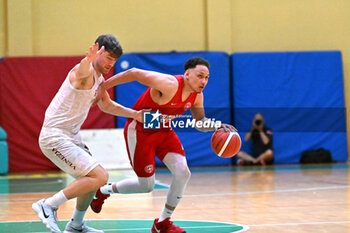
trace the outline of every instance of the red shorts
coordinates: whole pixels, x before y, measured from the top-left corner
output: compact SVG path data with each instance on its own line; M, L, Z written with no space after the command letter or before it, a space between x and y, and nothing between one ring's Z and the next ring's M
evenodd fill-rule
M155 171L155 155L163 162L164 157L170 152L181 154L185 157L185 153L181 143L178 137L174 131L165 131L153 132L151 133L139 131L135 129L136 121L131 122L126 124L124 128L124 136L127 148L130 163L138 177L149 177L153 175Z

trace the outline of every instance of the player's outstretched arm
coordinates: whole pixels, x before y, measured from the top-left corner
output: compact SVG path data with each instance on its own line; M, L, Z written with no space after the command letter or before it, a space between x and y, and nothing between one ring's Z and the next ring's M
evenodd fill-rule
M121 116L129 118L132 118L142 123L143 116L142 109L141 111L137 111L123 106L111 100L107 92L108 91L104 91L102 97L98 103L97 103L100 109L104 112L113 115L117 116Z
M72 82L81 82L90 77L93 77L93 71L92 62L104 51L104 47L102 47L99 51L99 45L100 44L96 43L95 44L89 47L89 51L86 52L86 55L81 61L70 77Z
M137 81L145 85L153 88L163 93L167 93L177 90L178 84L176 78L171 75L169 75L157 72L144 70L135 68L132 68L128 70L117 74L113 76L103 83L103 88L108 89L117 85L134 81Z

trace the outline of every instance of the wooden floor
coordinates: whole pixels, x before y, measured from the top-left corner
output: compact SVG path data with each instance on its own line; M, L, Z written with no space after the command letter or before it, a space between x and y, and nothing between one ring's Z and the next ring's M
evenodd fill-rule
M348 164L335 164L331 165L322 165L304 166L294 165L258 167L191 168L192 176L184 196L171 219L177 220L195 220L234 223L249 227L248 232L257 232L261 233L270 232L350 232L350 203L349 169ZM0 177L0 222L23 221L38 221L37 217L31 208L32 203L42 198L48 197L73 180L63 174L44 174L20 176L16 175ZM113 195L106 202L100 215L88 210L86 219L112 220L123 219L153 219L159 216L164 204L167 191L162 184L170 184L171 176L166 170L160 170L155 174L160 188L148 194ZM61 206L58 212L58 219L63 220L69 220L74 210L75 201L71 200ZM111 173L111 180L118 180L134 174L129 171L115 171ZM187 233L193 232L188 228Z

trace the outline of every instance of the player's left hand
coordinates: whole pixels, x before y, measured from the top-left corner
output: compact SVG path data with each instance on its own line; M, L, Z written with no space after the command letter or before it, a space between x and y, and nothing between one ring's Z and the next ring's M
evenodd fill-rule
M234 126L227 124L221 124L221 127L218 129L222 129L228 132L237 132L237 130Z

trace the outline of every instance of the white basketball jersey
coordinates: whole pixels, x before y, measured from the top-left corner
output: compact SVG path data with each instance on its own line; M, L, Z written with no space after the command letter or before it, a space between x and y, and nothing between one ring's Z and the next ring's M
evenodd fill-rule
M81 127L87 116L94 99L95 99L99 85L103 80L103 76L98 77L94 70L94 84L92 88L87 90L83 90L74 88L69 79L70 74L77 65L69 72L66 78L54 98L51 102L45 113L45 118L43 126L44 127L61 129L71 134L77 134Z

